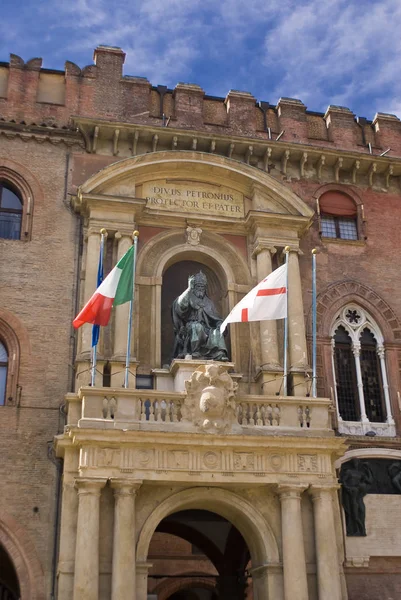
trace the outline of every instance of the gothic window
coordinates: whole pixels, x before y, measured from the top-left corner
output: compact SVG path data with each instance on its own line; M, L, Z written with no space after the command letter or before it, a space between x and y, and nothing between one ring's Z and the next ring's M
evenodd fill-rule
M366 312L356 305L348 305L336 317L332 330L333 364L338 419L340 432L362 435L372 431L378 435L395 435L394 422L392 416L387 379L385 359L385 352L382 335L376 323Z
M23 204L21 199L14 189L9 185L3 182L0 182L0 238L11 239L17 240L21 238L21 230L23 211Z
M330 191L323 194L319 199L320 221L320 230L322 237L346 240L358 240L358 230L357 207L352 198L346 194L336 191Z
M8 353L6 348L4 344L0 340L0 405L4 405L6 397L7 378L8 366Z

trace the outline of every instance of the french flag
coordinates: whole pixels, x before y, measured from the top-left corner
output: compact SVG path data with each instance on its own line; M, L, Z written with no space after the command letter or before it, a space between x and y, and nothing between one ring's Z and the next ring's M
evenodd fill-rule
M232 310L220 327L221 334L223 333L228 323L270 320L275 320L287 317L287 265L284 264L269 275L264 279L245 296Z

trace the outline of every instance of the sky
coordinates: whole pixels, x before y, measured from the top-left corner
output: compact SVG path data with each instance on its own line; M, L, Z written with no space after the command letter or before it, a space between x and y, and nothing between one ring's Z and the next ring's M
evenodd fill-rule
M401 0L77 0L1 0L0 39L0 61L8 62L10 52L19 55L26 61L35 57L43 57L43 67L62 70L67 59L83 67L93 62L93 49L100 44L119 46L127 53L123 74L147 77L153 85L166 85L173 89L178 82L199 84L209 95L225 97L230 89L252 92L256 99L276 104L281 96L301 99L309 110L324 112L330 104L346 106L358 116L372 119L377 111L401 115Z

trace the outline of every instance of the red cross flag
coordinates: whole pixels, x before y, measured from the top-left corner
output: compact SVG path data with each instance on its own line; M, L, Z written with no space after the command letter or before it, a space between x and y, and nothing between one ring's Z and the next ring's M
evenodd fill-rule
M287 265L285 264L274 271L263 280L244 297L232 310L220 327L221 334L223 333L228 323L235 322L243 322L281 319L287 317Z

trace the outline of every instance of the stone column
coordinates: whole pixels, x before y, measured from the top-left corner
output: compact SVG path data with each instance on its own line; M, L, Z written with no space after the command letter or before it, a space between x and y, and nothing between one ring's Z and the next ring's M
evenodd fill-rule
M113 560L112 569L112 600L135 600L136 594L136 543L135 520L135 498L136 492L141 484L140 482L132 482L125 480L111 479L111 486L114 491L115 506L114 513Z
M380 362L384 396L386 409L386 422L392 425L395 423L392 415L390 398L389 393L389 386L387 376L385 360L385 350L384 346L377 346L377 352Z
M121 387L124 383L124 371L126 355L129 311L129 303L114 307L114 328L113 351L113 355L111 363L111 387ZM115 232L115 238L117 241L117 262L129 249L132 245L132 235L133 231L128 231L124 230ZM134 347L134 340L131 341L131 354ZM129 387L132 387L132 378L129 376Z
M63 486L61 515L60 530L60 540L58 564L58 593L57 598L60 600L71 600L73 590L76 535L77 512L78 500L76 491L74 488L74 482L68 481L64 481Z
M261 349L262 361L262 367L273 368L275 371L279 365L279 360L277 336L277 323L274 319L270 321L260 321L260 328ZM259 283L272 272L272 257L276 252L275 248L262 242L257 242L253 250L253 256L256 257L257 269L257 278Z
M363 383L360 361L360 356L361 346L360 342L354 342L352 346L352 350L355 358L356 373L357 379L357 384L358 394L360 409L361 420L362 424L370 422L367 417L364 398Z
M100 228L89 227L87 233L85 271L85 275L83 301L82 307L86 303L96 290L97 284L97 275L99 258L101 233L100 232ZM87 358L90 358L91 348L91 336L92 334L91 327L85 326L80 328L80 341L81 339L79 354L87 353Z
M137 583L136 584L136 595L135 600L147 600L147 590L148 586L147 579L149 570L154 564L146 562L147 563L137 563L136 568Z
M74 591L73 600L98 600L99 592L99 534L100 500L101 489L105 486L107 480L101 479L76 479L76 485L78 492L78 511L77 534L75 558Z
M308 600L308 595L307 578L301 512L301 495L307 486L302 484L279 484L278 489L281 505L282 527L283 566L284 572L284 600Z
M289 338L289 364L291 370L298 369L303 371L307 365L307 350L303 303L302 288L298 256L299 250L295 248L291 248L289 253L288 270L288 290Z
M333 490L339 489L337 485L312 485L309 490L313 501L315 532L316 557L317 563L318 596L320 600L342 600L342 595L341 588L339 559L337 547L333 505Z

